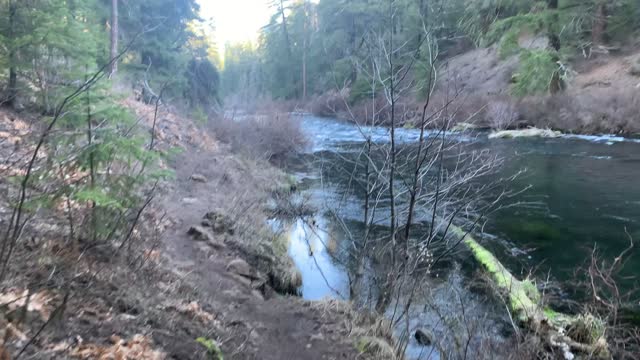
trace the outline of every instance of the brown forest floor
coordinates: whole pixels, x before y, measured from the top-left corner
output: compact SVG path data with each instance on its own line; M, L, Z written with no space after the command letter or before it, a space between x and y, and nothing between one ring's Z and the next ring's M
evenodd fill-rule
M8 278L0 288L0 359L15 359L27 343L31 342L20 358L29 359L202 359L212 358L195 338L203 337L215 340L222 350L225 359L348 359L363 358L354 347L354 338L363 333L354 326L356 316L347 305L334 302L307 302L299 298L277 295L266 286L257 288L255 280L264 277L244 249L253 246L250 239L258 232L244 231L244 235L216 234L210 242L195 241L186 233L190 226L199 224L204 214L212 210L229 211L248 229L265 226L263 209L269 190L280 180L278 172L271 168L233 155L205 129L186 119L166 113L159 118L157 134L160 148L181 147L183 152L165 165L175 170L175 179L162 184L150 210L144 216L137 245L128 256L111 259L98 250L79 254L64 240L68 235L64 216L55 212L39 212L29 224L12 260ZM15 190L9 179L10 170L29 150L38 119L0 109L0 160L2 175L0 182L0 223L4 231L10 213L9 194ZM227 270L229 263L244 257L256 279L247 278ZM128 99L126 105L149 123L153 108ZM204 175L206 182L192 181L193 173ZM26 289L29 289L29 305L25 313ZM69 297L65 302L62 288L69 288Z

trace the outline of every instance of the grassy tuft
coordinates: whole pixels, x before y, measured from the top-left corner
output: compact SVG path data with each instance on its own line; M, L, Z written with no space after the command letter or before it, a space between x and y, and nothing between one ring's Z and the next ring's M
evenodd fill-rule
M393 347L387 342L383 339L376 337L367 336L363 336L358 338L355 344L356 349L361 353L359 354L365 354L371 356L375 359L382 359L389 360L396 359L395 353Z
M212 360L224 360L222 351L220 349L216 341L214 340L202 337L200 337L196 339L197 342L202 345L207 349L207 353L208 357Z

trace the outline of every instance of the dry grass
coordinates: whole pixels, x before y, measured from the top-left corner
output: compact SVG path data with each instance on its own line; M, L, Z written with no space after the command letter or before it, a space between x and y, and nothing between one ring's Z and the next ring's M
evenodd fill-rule
M640 106L640 96L635 92L602 88L574 94L558 94L553 96L535 97L528 97L521 99L500 95L492 96L474 96L462 97L451 100L451 111L455 113L454 117L458 123L469 123L479 127L486 127L498 130L511 130L532 127L558 130L569 133L640 135L640 115L637 110ZM433 101L433 108L437 108L437 104L444 102L444 98L437 95Z
M208 174L209 181L215 184L216 191L208 195L207 202L210 212L213 208L216 213L222 214L232 222L233 236L229 236L225 241L243 256L249 263L256 267L259 272L268 276L270 284L277 292L296 295L301 284L301 275L288 255L287 239L283 235L273 230L267 221L271 211L264 205L271 202L272 194L280 194L279 189L287 186L288 178L284 173L261 160L221 152L216 155L214 172Z
M562 95L544 98L525 99L520 106L520 110L524 119L535 126L548 127L571 132L597 133L634 134L640 133L640 116L637 110L640 103L640 96L635 92L629 92L613 89L593 89L595 90L574 95Z
M307 106L311 112L315 115L323 117L344 117L348 111L348 107L346 102L349 96L347 88L340 91L331 90L321 95L315 97Z
M367 312L355 310L351 303L334 299L325 299L327 300L316 301L311 303L313 307L323 313L332 314L340 314L344 322L344 326L351 329L350 338L354 339L354 346L360 353L361 359L380 360L386 360L399 359L396 355L396 345L389 321L385 318L375 314Z

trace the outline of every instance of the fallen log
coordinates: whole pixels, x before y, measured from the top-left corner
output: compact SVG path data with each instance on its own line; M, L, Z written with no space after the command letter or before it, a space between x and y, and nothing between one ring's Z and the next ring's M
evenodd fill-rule
M474 257L490 275L498 290L507 300L507 304L514 318L518 320L520 325L528 328L552 347L562 351L565 359L575 359L574 353L587 354L596 359L611 359L608 343L605 336L606 325L604 321L590 314L570 315L557 312L543 304L541 294L537 288L534 281L530 279L520 280L511 274L508 270L494 255L460 227L452 226L452 233L461 239L471 251Z

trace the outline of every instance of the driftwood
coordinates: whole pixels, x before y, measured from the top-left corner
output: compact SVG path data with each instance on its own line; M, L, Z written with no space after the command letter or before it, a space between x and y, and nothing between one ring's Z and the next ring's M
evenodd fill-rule
M510 273L506 268L491 252L481 245L470 235L459 227L452 226L452 233L456 236L460 237L471 251L474 257L490 275L498 291L506 298L506 302L513 316L521 325L530 329L546 343L554 348L559 349L563 352L565 359L574 359L574 352L588 355L598 359L607 359L611 358L605 335L606 324L601 320L589 314L569 315L557 312L542 304L542 297L533 280L529 279L519 280Z

